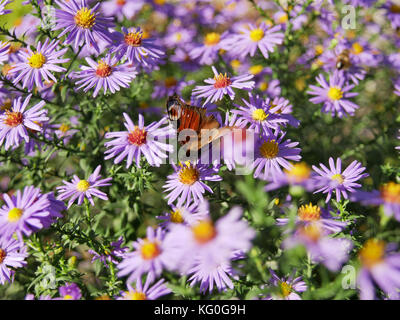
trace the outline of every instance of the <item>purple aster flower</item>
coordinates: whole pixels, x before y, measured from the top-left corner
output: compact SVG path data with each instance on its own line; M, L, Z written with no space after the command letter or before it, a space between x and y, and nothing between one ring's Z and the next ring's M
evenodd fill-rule
M12 10L6 10L5 7L6 6L12 2L13 1L4 0L0 0L0 15L4 15L12 12L10 11Z
M65 286L61 286L59 289L60 298L56 298L55 300L80 300L82 296L81 291L77 284L73 283L66 283L66 285Z
M360 201L364 205L383 205L384 211L387 216L394 216L400 222L400 184L391 181L380 186L380 190L374 190L371 192L357 191L352 195L351 200L354 201Z
M57 187L59 194L57 198L59 200L64 200L70 198L68 205L69 209L76 199L78 199L78 205L82 205L84 198L87 198L94 207L94 202L92 196L98 197L103 200L108 200L107 194L97 189L99 187L106 186L110 186L112 178L101 179L101 175L99 175L101 169L101 165L99 165L87 180L82 180L75 175L73 177L72 182L68 182L63 180L64 185Z
M111 0L102 2L101 8L104 15L106 16L117 17L118 21L123 21L124 17L130 20L134 17L134 15L140 11L144 5L145 1L139 0Z
M247 74L230 78L226 74L218 73L215 67L213 65L212 68L214 74L214 78L209 78L203 81L209 85L201 86L197 86L193 91L192 96L196 98L206 98L203 106L209 102L213 103L222 99L225 94L229 95L230 99L233 100L235 96L235 93L232 88L245 89L254 89L254 81L248 81L255 76Z
M39 189L32 186L24 187L23 193L19 190L11 197L7 194L3 194L3 198L5 203L0 209L0 237L9 239L15 232L21 242L23 239L23 234L29 236L33 233L49 225L48 219L52 219L52 209L48 208L51 206L48 195L42 196Z
M108 29L114 26L112 22L113 18L111 17L102 17L98 11L99 7L101 3L99 1L93 8L89 8L85 0L81 0L79 3L74 0L62 1L55 0L56 4L62 9L56 9L56 25L54 30L62 29L63 31L59 34L59 38L68 33L65 44L73 44L75 50L84 43L86 47L90 45L99 53L100 53L96 37L109 43L112 43Z
M10 48L10 44L6 42L1 42L0 40L0 65L7 61L8 61L9 50Z
M71 117L70 123L64 122L64 123L52 125L51 127L54 131L54 134L56 134L57 138L63 141L64 145L67 145L71 139L79 130L71 128L71 124L76 125L77 123L76 118Z
M286 119L288 124L296 128L300 125L300 121L292 116L293 108L292 104L290 104L290 101L282 97L278 96L277 96L273 99L272 103L272 107L270 111L274 114L278 114L281 118ZM286 122L281 125L286 126Z
M114 33L116 43L112 45L111 49L111 53L115 52L118 59L125 57L127 58L129 63L136 64L144 64L145 66L153 60L152 64L153 63L162 57L164 53L159 46L155 45L155 40L151 38L143 38L143 32L140 27L136 28L132 28L128 29L122 26L122 33Z
M12 238L8 239L0 236L0 284L4 285L7 282L13 282L13 277L15 272L14 269L23 267L27 264L25 260L28 255L26 249L25 245L23 243Z
M359 108L359 106L347 99L358 95L358 93L349 91L353 89L354 85L347 84L345 79L340 72L336 71L329 78L329 85L321 73L316 79L321 87L310 85L310 90L306 93L316 96L308 100L315 104L324 103L324 104L321 110L324 113L331 113L333 118L337 112L339 119L348 113L350 115L354 115L354 111Z
M108 148L105 152L105 159L115 158L113 163L118 164L127 156L127 161L126 168L130 168L134 159L136 163L136 166L140 167L140 163L141 155L144 155L148 163L152 166L160 166L167 157L166 152L173 152L173 146L164 142L166 138L173 134L175 132L171 126L161 127L161 125L167 122L166 118L164 116L159 122L153 122L147 126L144 125L144 120L143 115L139 114L138 126L134 124L128 114L124 113L124 117L126 121L124 125L128 131L112 132L106 133L105 139L115 139L105 143L105 147Z
M41 295L39 298L39 300L52 300L51 296L49 295ZM35 300L35 295L33 294L28 294L26 295L24 300Z
M170 232L166 235L165 242L174 256L175 265L174 268L184 273L195 273L199 279L203 279L205 274L210 274L210 271L214 270L219 267L223 268L225 263L229 265L234 253L239 250L245 252L249 250L251 246L251 241L255 235L254 230L249 227L246 221L242 219L242 209L239 207L234 207L224 216L214 223L210 218L200 221L192 226L186 226L182 224L176 224L172 226ZM221 278L214 278L217 282ZM209 282L213 279L209 277Z
M163 230L159 227L156 230L148 226L145 239L139 239L133 243L134 252L126 253L122 261L116 266L119 270L118 277L123 277L129 275L126 283L130 283L134 281L140 280L143 275L147 275L147 279L151 282L161 275L164 268L170 269L172 264L176 262L176 258L165 244L164 240L165 234Z
M290 170L292 166L287 160L298 161L301 159L300 153L301 149L299 148L294 148L300 143L296 142L291 142L291 139L283 140L286 134L287 133L281 131L276 134L266 136L264 135L257 141L255 151L255 160L252 166L254 170L254 177L266 180L276 180L278 176L282 174L282 167L288 170Z
M305 246L310 256L312 262L317 263L323 263L330 271L338 271L343 263L348 260L348 255L353 245L351 240L344 238L332 238L326 234L326 230L320 220L306 224L299 224L294 233L283 242L283 247L287 249L300 245Z
M27 52L20 50L18 54L21 62L14 65L10 72L12 74L16 73L17 75L13 81L13 85L22 81L22 86L23 88L27 87L29 91L32 91L34 84L40 88L44 87L43 79L48 82L51 80L57 83L57 80L51 72L61 72L66 71L66 69L57 65L62 63L69 62L68 58L64 59L60 58L67 52L67 48L57 51L55 50L59 42L54 40L49 43L49 38L42 45L39 41L35 51L33 51L28 47Z
M182 224L190 226L200 221L205 219L209 214L208 205L206 205L206 202L201 202L200 204L194 203L191 204L187 203L183 206L178 207L171 204L172 211L164 213L162 216L156 216L156 218L163 221L159 225L164 228L169 229L170 226L174 224Z
M400 79L398 79L394 85L394 93L398 96L400 96Z
M293 186L300 186L310 192L315 190L316 186L316 182L314 178L317 174L311 171L311 169L305 162L296 163L292 164L292 166L290 170L284 169L283 174L277 175L276 178L265 187L265 191L270 191L278 189L284 187L288 185Z
M228 50L235 50L238 56L243 58L249 54L252 58L255 54L257 49L259 49L264 57L268 59L269 55L268 52L274 52L276 45L279 45L283 43L284 35L282 32L278 32L281 30L281 26L275 26L270 28L263 22L257 27L252 24L249 24L248 27L240 27L238 30L240 33L231 37L230 41L226 40L226 46Z
M6 111L4 114L0 114L0 145L3 145L5 140L5 149L7 150L11 147L18 147L22 139L29 143L30 137L29 139L28 129L40 132L43 131L39 123L50 120L46 115L47 110L40 110L45 104L44 100L38 103L28 110L26 109L32 95L28 95L22 104L22 97L13 100L13 105L11 109Z
M232 110L231 112L237 116L238 118L237 124L241 127L247 127L250 129L254 129L257 134L263 132L268 135L272 135L273 134L272 130L278 130L281 125L288 123L288 119L286 119L279 114L274 112L275 107L273 107L269 98L265 99L258 95L254 96L249 92L249 101L242 99L242 100L245 105L244 107L234 104L239 110Z
M198 60L201 65L210 65L214 63L217 59L219 50L223 48L224 39L227 35L227 32L220 34L216 32L208 32L204 37L203 43L193 48L189 53L190 57L194 60Z
M353 193L355 189L361 187L361 185L355 182L370 175L366 173L361 173L367 169L359 162L355 160L342 172L342 163L340 158L337 158L335 167L334 159L331 157L329 161L330 168L328 169L324 164L320 163L322 170L315 166L312 166L313 170L320 176L315 178L319 189L314 192L315 193L321 192L328 193L326 200L327 203L331 198L333 190L336 194L336 199L339 203L342 194L345 199L349 199L347 192Z
M97 63L89 57L85 58L85 59L89 66L81 66L81 71L74 73L70 76L74 79L79 79L75 84L80 85L77 89L83 88L86 93L89 89L94 88L93 97L96 97L98 93L103 88L105 95L108 89L112 94L120 90L120 87L128 88L131 81L135 78L137 74L136 70L126 63L118 65L118 59L114 56L108 55L103 59L99 60Z
M390 299L400 300L400 296L399 292L400 286L400 254L391 252L395 246L390 245L381 240L375 239L369 239L364 244L358 254L362 266L357 277L357 281L360 291L360 298L363 300L371 300L375 299L375 291L374 284L378 285L388 297Z
M166 197L170 206L177 198L178 200L177 207L193 202L196 203L203 201L203 193L206 191L213 193L212 189L202 181L220 181L223 179L217 174L220 166L212 166L196 163L192 163L188 162L182 163L178 166L171 164L176 172L167 177L167 182L163 187L168 194Z
M295 226L305 226L312 223L319 223L324 234L338 233L344 229L349 223L345 221L340 221L337 217L333 217L329 211L316 205L314 205L310 202L309 204L303 205L298 208L297 212L297 216L295 220ZM277 225L281 226L285 226L289 224L290 219L286 218L277 218Z
M147 278L144 287L141 279L137 279L135 289L129 284L127 284L127 291L121 293L121 297L118 297L117 300L155 300L162 296L167 295L173 291L167 287L164 279L161 279L151 286L150 285L151 283L150 278Z
M385 1L385 4L381 7L384 8L387 10L387 17L391 23L393 29L399 28L400 26L400 5L392 1Z
M163 99L166 97L171 96L176 93L176 94L181 95L183 89L195 83L195 81L194 80L184 81L184 77L180 80L178 80L174 77L168 77L164 79L166 80L159 81L155 84L153 88L152 99Z
M269 300L301 300L299 293L303 292L307 290L307 284L303 281L301 276L294 278L296 271L295 269L292 274L288 277L279 278L275 272L270 269L271 276L270 283L273 288L273 292L271 296L266 299Z
M124 240L122 235L117 241L111 243L110 248L111 246L110 250L106 250L104 254L100 254L91 249L87 252L94 255L91 261L92 263L97 260L99 260L104 263L105 266L108 267L107 261L111 263L117 264L119 261L115 259L116 257L120 258L124 257L125 253L129 250L128 247L121 247L121 246Z

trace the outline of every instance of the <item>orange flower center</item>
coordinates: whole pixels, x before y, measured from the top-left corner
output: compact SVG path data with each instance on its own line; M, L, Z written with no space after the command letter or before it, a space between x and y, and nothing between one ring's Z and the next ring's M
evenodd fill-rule
M300 162L300 163L293 164L293 167L289 170L284 170L285 172L291 180L298 183L306 180L310 177L311 171L310 167L305 163L304 162Z
M168 89L169 88L173 87L177 85L177 80L173 77L167 77L165 80L165 85Z
M359 252L359 259L361 260L362 264L368 268L370 268L379 263L382 262L385 254L385 246L386 248L385 242L380 240L374 239L369 239L364 245Z
M146 294L142 293L144 292L132 291L128 291L130 292L125 292L126 294L125 299L128 300L145 300L147 299Z
M198 223L194 226L192 227L192 231L195 239L198 243L203 244L204 244L212 240L216 235L217 234L212 222L208 220L203 220Z
M156 242L152 242L147 239L145 239L143 244L141 247L141 255L143 259L147 260L151 260L160 255L161 251L157 243Z
M383 185L380 190L381 196L384 200L386 202L398 204L400 204L400 184L394 183L395 182L390 182Z
M304 205L299 208L298 211L298 217L301 219L299 220L308 221L316 221L320 219L321 211L321 209L317 206L310 203L308 205Z
M227 75L228 74L223 75L222 73L218 74L220 75L214 76L215 83L214 84L214 88L218 89L220 88L224 88L228 86L232 83L230 79Z
M259 150L261 155L265 158L267 159L271 159L276 157L278 155L279 151L279 147L278 143L274 140L270 140L272 141L267 141L262 144Z
M85 7L84 7L77 11L77 12L75 16L74 15L74 20L77 26L87 29L91 28L94 26L96 17L95 16L91 11L91 10Z
M129 45L130 46L137 47L141 46L143 36L141 32L131 32L127 34L126 33L124 37L125 43Z
M131 131L128 135L128 139L129 143L134 144L132 145L140 146L146 143L147 139L147 133L144 129L142 130L138 129L140 128L136 126L134 131Z
M117 5L122 6L126 4L126 0L117 0Z
M96 74L98 77L102 77L102 78L110 76L112 72L112 67L105 63L104 61L100 60L98 63L97 69L96 70Z
M315 222L313 222L304 226L301 226L299 231L302 235L307 237L309 239L314 242L318 241L318 240L321 236L321 229L319 225Z
M189 165L185 167L183 165L179 173L179 180L184 184L191 185L198 181L200 175L198 169L189 164Z
M20 112L12 112L6 111L6 117L4 121L5 124L11 127L15 127L23 123L23 114Z
M4 250L0 248L0 264L5 260L6 254L5 250Z

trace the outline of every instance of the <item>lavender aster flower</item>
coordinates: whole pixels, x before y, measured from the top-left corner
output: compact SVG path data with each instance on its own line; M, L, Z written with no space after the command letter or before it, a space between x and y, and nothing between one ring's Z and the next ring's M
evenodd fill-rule
M359 106L347 99L358 95L358 93L349 91L353 89L354 85L347 84L345 79L340 72L335 71L334 74L329 76L329 85L321 73L316 79L321 87L310 85L311 90L307 91L307 93L316 96L310 99L310 101L315 104L324 103L321 111L324 113L331 113L333 118L337 112L339 119L347 114L354 115L354 111L359 108Z
M360 298L363 300L370 300L375 299L375 291L374 284L377 284L389 298L399 300L400 296L399 290L400 288L400 253L391 253L390 246L385 243L384 241L375 239L369 239L360 250L358 255L362 265L361 269L358 274L357 281L360 291Z
M282 44L284 37L284 33L280 32L281 28L280 26L275 26L270 28L263 22L257 27L252 24L249 24L248 27L242 27L237 30L241 33L232 37L230 42L227 41L227 47L232 50L235 50L239 56L243 58L249 54L252 58L255 54L257 49L259 49L264 57L267 58L269 57L269 52L273 52L276 45Z
M317 184L319 189L314 192L315 193L321 192L328 193L326 200L327 203L331 198L333 190L336 194L336 200L340 201L342 194L345 199L349 199L347 192L353 193L355 189L361 187L361 185L355 182L369 175L366 173L361 173L366 170L359 161L353 161L342 173L342 163L340 158L337 158L335 167L334 158L329 158L329 163L330 167L329 169L321 163L320 165L322 170L315 166L312 166L313 170L321 177L316 177Z
M21 242L24 235L29 236L34 232L36 232L49 224L47 220L52 218L52 216L49 207L51 205L47 196L42 196L40 193L40 189L32 186L24 187L23 193L19 189L16 194L10 197L8 194L3 194L3 198L5 203L0 209L0 237L10 239L15 232Z
M13 1L5 0L0 0L0 15L4 15L12 12L10 11L12 10L6 10L5 7L6 6L12 2Z
M16 76L13 81L13 85L22 81L22 86L23 88L27 87L29 91L32 91L34 83L39 88L44 88L43 79L48 82L51 80L57 82L56 77L49 71L58 72L66 71L66 69L56 65L58 64L68 62L68 58L64 59L60 58L67 52L67 48L57 51L55 50L59 42L54 40L50 42L47 38L43 45L39 41L35 51L33 51L28 47L27 52L20 50L18 54L21 62L20 63L16 63L10 71L10 75L16 73Z
M54 30L62 29L63 31L59 34L59 38L68 33L65 43L70 45L72 42L76 51L83 43L86 46L92 46L99 54L100 52L96 38L99 38L109 43L112 42L108 28L113 27L112 17L103 17L99 14L98 9L101 3L99 1L93 8L89 8L85 0L81 0L79 3L75 0L61 1L56 0L55 3L62 9L56 9L56 25Z
M12 238L8 239L0 236L0 284L4 285L7 282L13 282L14 269L23 267L27 264L25 260L28 255L26 251L26 248L23 243Z
M8 61L8 57L10 46L10 44L9 43L5 43L0 41L0 65L7 61Z
M116 241L111 243L111 249L106 251L104 254L100 254L91 249L87 252L94 255L91 261L92 263L97 260L99 260L104 263L105 266L108 267L107 261L111 263L117 264L119 261L115 259L116 257L120 258L124 257L125 253L129 250L128 247L121 247L121 243L122 244L124 240L122 236Z
M222 99L225 94L229 95L230 99L233 100L235 96L235 93L232 88L245 89L253 89L255 82L250 80L255 76L247 74L230 78L226 74L218 73L215 67L213 65L212 68L214 74L214 78L209 78L203 81L209 85L201 86L197 86L193 91L192 96L196 98L206 98L203 106L209 102L212 103L218 101Z
M173 291L167 287L164 279L161 279L154 284L155 285L150 286L151 283L150 278L147 278L144 286L141 279L137 279L135 289L129 284L127 284L127 291L121 293L121 297L118 297L117 300L155 300L162 296L167 295Z
M387 17L391 23L393 29L399 28L400 26L400 5L392 1L385 1L384 5L381 7L384 8L387 10Z
M66 285L59 288L59 290L60 298L55 299L57 300L80 300L82 296L80 288L74 283L66 283Z
M227 34L226 32L222 35L216 32L208 32L204 37L203 43L193 48L189 53L190 57L194 60L198 59L199 63L202 65L206 64L209 65L215 62L217 58L219 50L223 48L223 41Z
M166 184L163 187L165 191L170 193L165 197L168 199L168 204L172 204L178 198L178 207L186 203L190 203L192 200L196 203L203 201L203 193L206 191L213 193L212 189L202 181L221 181L222 179L218 174L218 166L212 166L211 169L208 165L187 162L179 164L179 167L172 164L175 171L173 174L168 176Z
M279 278L276 273L272 270L270 270L272 277L270 280L270 282L274 289L274 293L269 297L268 296L267 300L301 300L299 293L303 292L307 290L306 282L302 281L302 276L294 278L295 270L288 278L282 277L284 278Z
M75 84L80 85L77 89L83 88L86 93L89 89L94 88L93 97L96 97L98 93L103 88L105 95L108 89L112 94L120 90L120 87L128 88L131 81L135 78L137 73L134 68L131 67L127 64L118 65L118 58L108 55L103 59L99 60L97 63L88 57L85 59L90 66L81 66L81 71L74 73L70 76L75 79L79 79Z
M112 180L112 178L101 179L101 175L99 175L101 169L101 165L99 165L87 180L82 180L75 175L73 177L72 182L68 182L63 180L64 185L57 187L59 194L57 198L59 200L64 200L70 198L68 205L69 209L76 199L78 199L78 205L82 205L84 198L87 198L94 207L94 202L92 196L98 197L103 200L108 200L107 194L97 189L99 187L112 185L108 182Z
M162 141L174 133L174 130L170 126L159 128L167 121L165 117L157 122L153 122L147 126L144 125L144 117L139 113L139 118L138 125L134 125L134 124L128 115L124 113L124 117L126 121L124 125L128 131L113 132L107 133L106 132L105 139L115 139L105 143L105 147L109 148L105 152L106 155L105 160L115 157L114 163L118 164L127 156L127 161L126 168L129 168L134 160L135 160L137 166L140 167L140 160L142 153L150 165L154 166L158 166L163 163L163 159L167 158L166 152L172 152L173 148L172 145L167 144Z
M118 275L120 278L128 275L127 284L141 279L142 275L147 275L147 279L151 282L159 276L160 276L164 268L170 269L171 263L177 260L176 259L168 248L164 243L164 231L160 228L154 229L148 226L145 239L139 239L133 243L134 251L129 253L126 253L123 260L116 266L119 270Z
M301 159L300 153L301 149L299 148L294 148L300 143L296 142L291 142L290 138L284 141L286 133L282 132L274 135L264 136L257 141L255 153L255 160L252 166L254 170L254 177L266 180L276 180L279 175L282 174L282 167L288 170L291 170L291 165L287 160L298 161Z
M13 100L13 105L11 109L6 111L4 114L0 114L0 145L3 145L5 140L5 149L7 150L11 147L18 147L22 139L29 143L30 138L27 130L31 129L35 131L41 132L42 128L38 123L50 120L46 115L47 111L41 109L45 104L44 100L38 103L28 110L26 109L32 95L28 95L22 104L22 97Z
M136 64L144 64L145 66L149 65L147 59L154 60L160 59L164 54L164 52L158 46L154 44L155 40L150 38L143 39L143 32L140 27L138 28L132 28L128 29L122 26L122 33L116 33L115 36L116 40L116 44L113 44L111 48L111 53L115 52L118 58L126 57L129 63Z
M108 1L102 2L102 11L106 16L117 17L118 21L122 21L126 17L130 21L134 16L134 15L140 11L144 4L144 1L140 0L110 0Z

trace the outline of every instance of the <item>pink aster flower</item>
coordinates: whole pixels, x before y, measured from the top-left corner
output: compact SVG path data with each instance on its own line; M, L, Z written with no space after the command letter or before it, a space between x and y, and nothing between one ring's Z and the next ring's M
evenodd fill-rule
M28 47L27 52L21 49L18 53L21 62L14 64L12 69L10 70L10 74L17 74L13 81L13 85L22 81L22 86L23 88L27 87L29 91L32 91L34 84L39 88L44 88L43 78L47 82L53 81L57 82L56 78L51 72L61 72L66 71L66 69L57 65L70 61L68 58L62 59L62 57L68 49L67 48L56 51L56 48L59 42L54 40L50 42L47 38L44 43L38 42L36 49L33 51Z
M283 140L286 134L285 132L279 132L276 134L263 136L256 142L255 160L252 166L254 170L254 177L266 180L276 180L282 173L282 168L289 170L293 167L288 160L297 161L301 159L300 153L301 149L299 148L294 148L300 143L296 142L293 142L289 139Z
M111 53L116 53L116 55L119 59L124 57L127 58L129 63L136 64L143 64L146 66L149 64L153 64L164 55L164 53L159 46L155 45L155 39L147 38L143 38L143 32L140 27L138 28L132 28L128 29L122 26L122 33L116 33L114 34L116 42L112 45L111 49Z
M232 36L230 43L227 41L227 48L236 52L239 57L243 58L250 54L252 58L255 54L258 48L266 59L269 57L269 52L274 52L276 45L279 45L283 43L284 35L281 31L280 33L281 27L279 26L275 26L270 28L263 22L257 27L252 24L249 24L248 27L240 27L238 30L239 34Z
M248 74L234 77L230 78L227 74L218 73L215 67L213 65L212 68L214 74L214 78L209 78L203 81L209 85L201 86L196 86L192 93L193 98L206 98L205 103L204 101L203 106L208 103L212 103L217 101L222 100L223 96L228 95L232 101L235 97L235 93L232 88L245 89L254 89L255 81L248 81L255 76Z
M313 193L323 192L328 194L325 202L329 202L334 190L336 194L336 199L339 203L342 194L346 200L348 196L347 192L353 193L356 187L360 189L361 185L355 182L368 176L368 174L362 172L366 170L359 161L353 161L342 173L342 163L340 158L337 158L335 167L334 159L331 157L329 161L330 168L328 169L324 164L320 164L322 170L315 166L312 166L313 169L319 176L315 178L319 189Z
M74 73L70 76L74 79L80 79L75 83L79 85L78 90L82 88L86 93L89 89L94 88L93 97L96 97L100 90L103 89L105 95L108 90L114 93L120 90L120 87L128 88L131 81L136 77L137 73L135 69L126 63L118 65L118 59L114 56L108 55L96 63L89 57L84 58L89 65L90 66L81 66L81 71Z
M310 85L311 90L307 91L307 93L316 96L308 100L315 104L324 103L324 104L321 110L324 113L331 113L333 118L337 112L339 119L347 114L354 115L354 111L360 107L348 99L359 95L355 92L350 92L354 87L354 85L349 85L346 80L340 72L336 71L329 77L329 84L321 73L316 79L321 87Z
M121 292L121 296L116 299L118 300L155 300L162 296L167 295L173 291L167 287L164 279L161 279L151 286L150 285L151 283L150 278L147 278L143 286L141 278L137 280L135 288L128 284L127 285L127 291Z
M195 163L185 162L187 163L182 163L178 166L172 165L175 171L173 174L168 176L166 184L163 187L168 194L166 197L170 206L177 198L178 200L177 207L182 206L183 204L192 202L198 203L204 200L203 193L206 191L213 193L212 189L202 181L220 181L223 179L218 175L219 167L217 166L212 166Z
M112 17L102 17L98 10L101 2L96 3L94 7L89 9L86 0L82 0L78 3L76 0L61 1L55 0L56 4L61 8L56 10L56 25L54 30L62 30L58 37L59 38L68 33L65 43L68 44L73 44L76 51L80 45L91 46L100 54L100 50L97 44L97 39L100 39L110 43L112 42L108 28L113 27Z
M42 132L42 128L39 124L50 119L46 116L47 110L40 110L45 104L44 100L38 103L28 110L26 109L31 98L30 94L22 103L22 97L13 100L13 104L11 109L0 115L0 146L5 142L5 149L7 150L11 147L18 147L21 141L24 140L27 144L30 139L28 132L28 128L37 132Z
M26 248L23 242L18 241L12 238L8 239L0 236L0 284L4 285L7 282L13 282L13 277L15 272L14 269L23 267L27 264L25 260L28 256Z
M165 232L159 227L155 229L148 226L145 239L139 239L133 243L134 251L125 254L124 259L116 266L119 270L118 277L123 277L128 275L127 283L140 280L143 275L147 275L147 279L151 282L161 275L164 268L170 269L171 263L177 260L176 259L164 242Z
M167 157L166 152L173 152L173 146L164 142L166 138L173 134L175 132L171 126L160 127L167 122L165 117L157 122L153 122L147 126L144 125L144 120L143 115L139 114L138 126L134 124L128 114L124 113L124 117L126 121L124 125L128 131L112 132L106 133L105 138L114 140L105 143L105 147L108 148L105 152L105 159L115 158L113 163L118 164L127 156L127 161L126 168L130 168L134 159L139 168L142 153L151 166L160 166Z
M68 182L63 180L64 185L57 187L59 194L57 198L59 200L64 200L70 198L68 205L69 209L76 199L78 199L78 205L82 205L84 198L87 198L93 207L94 205L93 196L97 197L103 200L108 200L107 194L97 189L98 188L104 186L108 186L112 184L108 182L112 180L112 178L101 179L101 175L99 175L101 169L101 165L99 165L87 180L82 180L75 175L73 177L72 182Z

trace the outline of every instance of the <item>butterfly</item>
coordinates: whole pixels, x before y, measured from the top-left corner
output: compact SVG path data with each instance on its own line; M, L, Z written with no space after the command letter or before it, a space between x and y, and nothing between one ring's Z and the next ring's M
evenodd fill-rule
M181 141L181 145L188 144L186 150L189 151L197 151L206 145L218 140L226 134L232 132L233 128L228 126L220 127L220 125L213 115L207 116L206 113L206 109L200 107L192 106L183 102L177 94L168 97L166 105L168 116L170 121L176 121L178 134L183 130L190 129L195 131L198 139L191 140L188 136L186 141ZM207 138L202 138L204 134L207 134Z

